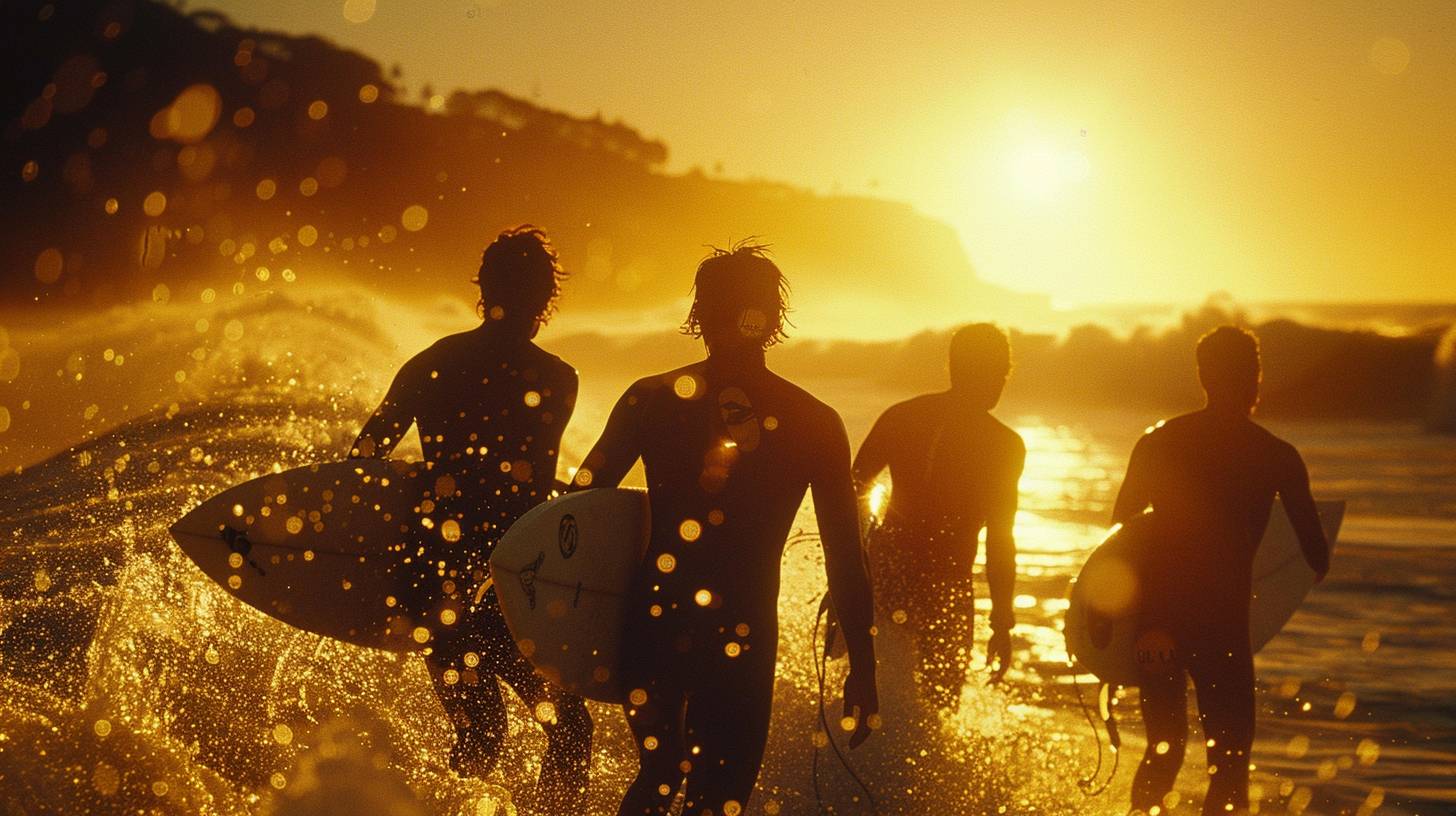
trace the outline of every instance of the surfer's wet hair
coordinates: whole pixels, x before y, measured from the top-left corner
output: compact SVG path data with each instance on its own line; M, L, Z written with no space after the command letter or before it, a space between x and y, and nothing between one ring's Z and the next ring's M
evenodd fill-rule
M1252 332L1233 325L1222 325L1204 334L1197 343L1196 352L1199 379L1206 391L1212 395L1243 394L1252 386L1256 387L1261 377L1260 351L1258 337Z
M530 316L538 326L546 324L555 311L561 284L567 276L559 262L557 253L543 229L528 223L504 231L484 250L478 275L471 281L479 286L480 292L477 308L482 317L502 318L492 313L496 306L515 318Z
M704 337L704 324L714 327L736 324L743 319L743 311L753 309L761 311L762 326L756 329L761 347L767 349L787 338L789 286L781 271L768 255L769 246L749 238L733 244L730 248L710 247L710 254L698 264L693 285L694 299L688 316L681 328L683 334L696 338Z

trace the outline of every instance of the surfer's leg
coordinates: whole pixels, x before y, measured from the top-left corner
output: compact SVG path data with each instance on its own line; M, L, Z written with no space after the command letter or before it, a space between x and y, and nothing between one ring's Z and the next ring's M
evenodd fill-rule
M553 812L580 812L584 806L591 755L593 723L583 700L554 687L538 674L511 637L502 617L497 613L489 618L481 617L483 642L491 669L507 682L528 708L546 733L548 744L542 762L538 791Z
M690 759L683 738L682 716L686 698L679 692L666 690L659 684L646 683L633 689L624 710L638 753L639 769L618 810L618 816L655 816L668 814L684 777L683 763Z
M425 659L437 696L456 731L456 742L450 753L450 767L463 777L484 777L495 767L507 729L506 710L495 675L488 671L462 670L462 661L443 659L443 655L431 655Z
M772 705L774 678L773 665L756 666L750 671L723 672L711 679L711 688L696 691L689 699L684 720L690 767L688 776L683 816L712 812L716 816L736 816L745 812L759 773L768 735Z
M1245 813L1248 807L1249 764L1255 724L1254 676L1252 654L1244 637L1242 644L1235 638L1230 646L1227 642L1193 657L1191 668L1199 706L1199 717L1206 742L1209 785L1202 812L1208 814Z
M968 582L947 581L934 585L934 596L924 599L925 630L917 637L918 667L924 692L938 708L953 711L959 708L962 691L971 667L974 644L974 605L973 586Z
M1173 788L1184 758L1187 734L1187 681L1182 666L1172 661L1140 664L1140 700L1147 745L1132 786L1132 804L1134 809L1149 813L1153 807L1161 807L1164 798Z

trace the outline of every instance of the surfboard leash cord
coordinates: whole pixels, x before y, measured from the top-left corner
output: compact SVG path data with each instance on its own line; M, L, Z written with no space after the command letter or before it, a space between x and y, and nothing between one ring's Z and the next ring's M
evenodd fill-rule
M812 624L811 639L818 691L818 712L820 724L829 746L842 766L864 795L872 814L880 814L878 803L866 784L854 769L835 741L826 713L826 683L828 642L823 649L819 649L819 638L820 622L826 618L829 605L815 600L819 607ZM820 747L815 743L812 757L811 774L818 812L822 815L832 812L825 805L820 786L818 769Z
M1091 729L1096 747L1096 765L1090 774L1078 780L1077 784L1079 789L1086 798L1096 797L1106 792L1115 778L1119 767L1121 741L1109 703L1107 716L1103 721L1109 735L1109 747L1113 757L1111 769L1107 777L1099 786L1095 781L1102 771L1103 763L1103 753L1101 736L1091 710L1084 698L1078 676L1075 672L1072 676L1072 689L1079 708ZM1109 698L1116 690L1104 683L1099 686L1099 696L1106 688Z

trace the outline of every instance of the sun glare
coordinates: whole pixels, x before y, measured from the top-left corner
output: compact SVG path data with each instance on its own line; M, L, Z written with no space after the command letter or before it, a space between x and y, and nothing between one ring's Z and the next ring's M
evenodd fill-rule
M1006 167L1012 192L1020 199L1026 201L1043 201L1055 199L1065 194L1068 189L1087 180L1092 172L1090 162L1084 150L1059 144L1052 139L1041 137L1025 139L1010 150L1006 160Z

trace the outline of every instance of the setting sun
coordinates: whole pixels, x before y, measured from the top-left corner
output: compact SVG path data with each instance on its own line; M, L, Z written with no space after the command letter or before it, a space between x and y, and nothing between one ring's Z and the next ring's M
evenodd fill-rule
M1456 633L1456 33L1456 2L1340 3L1240 0L1123 5L1081 0L742 3L729 0L537 3L496 0L6 0L0 174L0 811L29 813L305 816L327 812L523 816L598 814L1275 813L1409 816L1450 810Z
M1012 146L1006 158L1006 169L1011 191L1016 198L1024 202L1044 202L1059 199L1072 187L1088 181L1093 169L1084 149L1061 144L1055 139L1040 135L1019 136L1020 142Z

